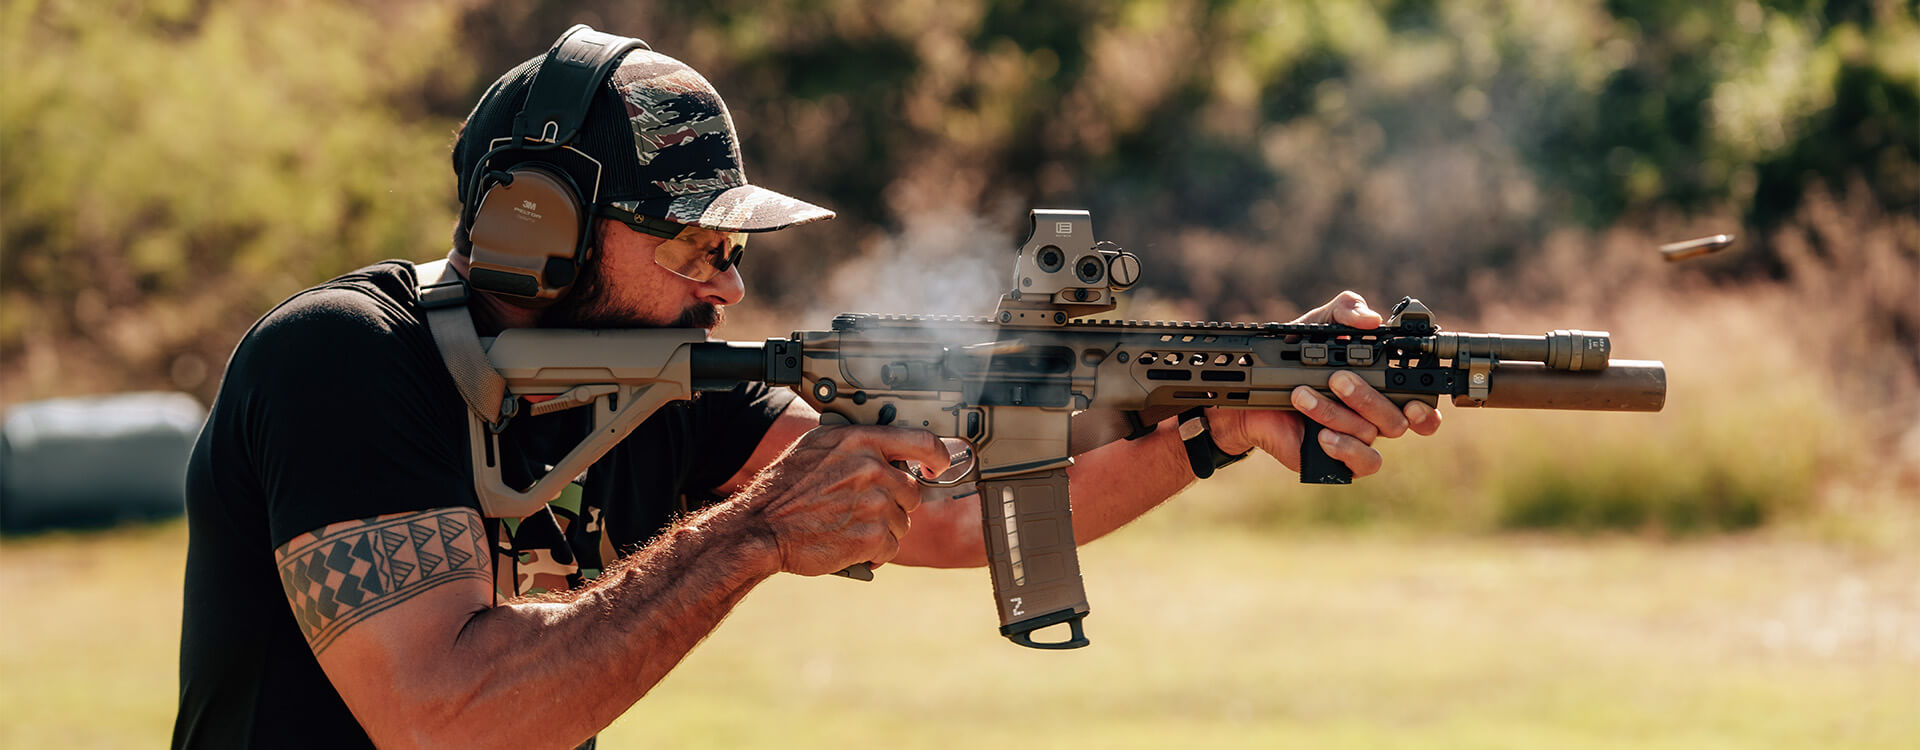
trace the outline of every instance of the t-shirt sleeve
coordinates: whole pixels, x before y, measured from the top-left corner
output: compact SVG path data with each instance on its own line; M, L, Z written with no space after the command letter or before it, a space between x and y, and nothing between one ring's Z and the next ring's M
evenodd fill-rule
M325 290L302 294L267 316L236 352L227 379L247 389L245 447L266 500L273 546L333 523L394 513L457 506L478 507L467 473L465 409L425 327L407 319L405 313L350 290Z
M692 463L685 486L696 493L711 493L741 469L774 422L796 397L790 390L750 381L729 391L705 393L692 404L693 450L689 455Z

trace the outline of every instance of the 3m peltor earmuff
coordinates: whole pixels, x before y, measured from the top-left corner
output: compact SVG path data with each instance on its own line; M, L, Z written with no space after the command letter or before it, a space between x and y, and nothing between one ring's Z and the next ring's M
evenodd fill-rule
M583 24L568 29L551 47L529 87L525 104L513 121L511 136L490 141L487 151L466 176L467 193L462 203L471 250L468 279L470 287L544 305L567 294L591 251L592 220L603 170L599 161L571 145L585 121L594 97L616 63L630 50L651 48L640 39L600 33Z

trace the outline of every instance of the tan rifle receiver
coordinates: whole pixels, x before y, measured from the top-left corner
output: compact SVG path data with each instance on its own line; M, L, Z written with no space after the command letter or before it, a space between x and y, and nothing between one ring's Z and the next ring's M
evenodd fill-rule
M724 390L750 379L793 386L827 423L920 427L969 445L973 464L948 485L970 482L978 489L987 555L1003 635L1023 646L1060 649L1088 645L1080 623L1088 611L1077 558L1066 469L1077 455L1105 444L1146 435L1162 420L1197 407L1291 410L1291 390L1304 384L1333 399L1328 377L1341 369L1353 372L1398 405L1415 401L1495 408L1660 411L1665 402L1665 369L1661 362L1613 360L1607 333L1564 329L1535 337L1442 332L1423 303L1405 297L1377 330L1318 324L1128 321L1086 318L1114 309L1114 295L1139 281L1139 258L1094 238L1087 211L1033 210L1033 231L1020 249L1011 288L988 317L842 314L826 329L753 344L706 341L698 330L608 331L512 330L493 340L487 355L508 382L511 397L555 396L520 408L544 412L580 405L594 408L596 431L536 485L519 491L498 480L497 447L487 424L472 417L477 487L488 515L530 515L662 404L700 390ZM1324 454L1311 421L1301 443L1303 483L1350 483L1351 470ZM1035 641L1034 632L1059 623L1070 627L1064 640Z

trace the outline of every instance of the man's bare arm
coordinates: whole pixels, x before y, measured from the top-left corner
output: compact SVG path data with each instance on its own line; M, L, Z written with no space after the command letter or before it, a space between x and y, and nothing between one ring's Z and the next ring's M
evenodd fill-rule
M1074 526L1078 543L1087 543L1127 524L1194 482L1183 445L1178 440L1173 418L1152 434L1137 441L1122 441L1103 446L1077 458L1069 472L1075 509ZM951 497L948 490L926 489L920 508L911 516L912 527L893 563L925 567L978 567L986 563L977 493ZM779 417L730 486L741 484L781 455L792 442L818 424L819 413L804 402L796 399ZM1329 431L1334 438L1348 441L1329 448L1330 454L1354 464L1378 466L1378 454L1360 440ZM1324 406L1327 421L1352 418L1349 409ZM1357 397L1386 401L1369 388ZM1237 414L1219 414L1226 410L1208 410L1228 420L1238 420ZM1298 445L1297 426L1290 444L1281 439L1275 444ZM1236 453L1247 448L1244 442L1232 444ZM1294 465L1298 460L1290 456L1282 461ZM1224 449L1232 439L1222 437ZM1342 422L1340 427L1361 431Z
M1073 524L1077 543L1084 544L1113 531L1159 505L1195 480L1170 418L1164 428L1136 441L1120 441L1097 448L1077 458L1068 471L1074 508ZM957 497L928 497L912 517L913 527L894 562L903 565L949 568L983 566L986 561L978 493L968 491Z
M470 508L446 508L339 523L296 538L275 551L287 598L321 666L369 735L382 747L575 746L607 725L661 680L755 584L778 571L820 576L856 562L885 562L894 556L920 492L912 479L889 464L899 459L944 464L944 449L924 431L869 426L814 430L734 497L679 521L649 545L612 566L590 586L565 594L494 605L490 554L480 535L481 516Z
M337 636L374 614L403 604L443 586L459 586L477 580L481 598L491 590L491 559L478 515L467 509L451 508L396 514L335 524L296 538L276 550L276 560L286 597L314 653L324 655Z
M774 541L755 528L741 505L711 508L610 568L590 587L562 596L492 607L491 554L480 537L481 516L469 508L446 508L336 524L289 542L276 552L289 602L320 663L363 727L383 747L573 746L602 729L648 691L710 631L753 585L780 569Z

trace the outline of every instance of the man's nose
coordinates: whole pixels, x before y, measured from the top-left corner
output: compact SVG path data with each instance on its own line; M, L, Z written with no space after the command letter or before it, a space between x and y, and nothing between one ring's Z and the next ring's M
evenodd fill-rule
M737 304L744 298L745 292L744 281L735 265L702 284L699 291L702 301L722 306Z

